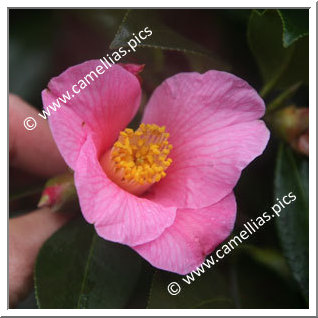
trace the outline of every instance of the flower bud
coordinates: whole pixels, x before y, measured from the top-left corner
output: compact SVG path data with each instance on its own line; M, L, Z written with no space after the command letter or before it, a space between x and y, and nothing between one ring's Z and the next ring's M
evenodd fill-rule
M291 145L293 149L299 152L308 156L309 154L309 108L298 108L292 105L281 110L274 112L271 116L270 122L275 132L283 139Z
M39 202L37 207L49 207L54 212L60 211L62 212L66 211L71 212L79 208L78 200L77 195L76 189L74 183L73 173L68 172L48 180L46 183Z

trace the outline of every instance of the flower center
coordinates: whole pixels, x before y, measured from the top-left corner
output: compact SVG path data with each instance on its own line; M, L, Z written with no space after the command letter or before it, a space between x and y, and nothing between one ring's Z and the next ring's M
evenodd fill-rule
M172 145L168 143L169 133L165 132L165 126L160 127L154 124L141 124L136 131L128 128L121 132L118 139L110 151L106 152L101 159L101 164L109 178L121 187L134 194L138 195L144 192L154 183L159 181L166 176L165 170L170 166L172 159L168 158Z

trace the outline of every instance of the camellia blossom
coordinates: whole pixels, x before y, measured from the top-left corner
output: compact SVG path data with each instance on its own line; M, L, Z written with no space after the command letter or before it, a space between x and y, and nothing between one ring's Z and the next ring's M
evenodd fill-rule
M49 123L56 143L67 164L74 170L74 178L83 215L87 222L93 223L99 236L108 240L128 245L157 268L183 274L189 273L202 263L207 255L232 232L236 215L236 203L233 191L243 169L256 157L262 153L269 139L269 132L263 121L258 119L264 115L264 103L255 90L243 80L229 73L211 70L203 74L193 72L177 74L166 80L155 90L146 107L139 128L135 130L126 128L140 107L141 87L137 72L143 68L136 65L114 65L77 96L69 101L49 117ZM44 106L48 106L81 78L96 68L100 62L93 60L70 68L50 81L47 89L42 92Z

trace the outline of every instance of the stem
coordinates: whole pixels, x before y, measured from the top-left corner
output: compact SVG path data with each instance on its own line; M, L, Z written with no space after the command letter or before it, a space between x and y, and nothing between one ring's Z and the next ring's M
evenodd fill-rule
M267 106L266 112L269 113L270 113L276 110L281 107L282 107L283 103L295 93L301 85L302 84L301 82L297 82L297 83L291 86L284 91Z

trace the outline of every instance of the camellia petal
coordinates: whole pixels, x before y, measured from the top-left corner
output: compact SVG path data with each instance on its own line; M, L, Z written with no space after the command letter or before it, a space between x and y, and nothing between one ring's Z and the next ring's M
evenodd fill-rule
M232 230L234 225L236 213L236 204L234 194L232 193L214 205L201 209L178 209L175 221L173 225L164 231L162 235L154 241L141 245L133 247L139 254L150 262L155 267L181 274L187 274L204 262L205 257L209 254L222 242L226 239Z
M86 220L90 223L94 223L97 233L105 239L129 245L135 245L144 243L156 239L165 229L173 224L175 218L176 208L167 208L152 201L134 195L120 188L107 177L98 161L96 149L92 140L89 136L80 153L75 170L75 182L80 202L82 212Z
M82 146L85 141L87 134L92 135L97 148L98 152L102 152L112 145L118 136L119 131L125 128L135 115L140 103L141 94L141 90L138 78L133 74L120 66L114 65L103 73L99 75L96 71L97 67L103 64L97 60L93 60L69 68L59 76L52 79L48 84L48 88L42 92L42 96L44 109L54 104L59 97L63 98L63 94L67 91L74 96L64 104L60 101L60 107L56 111L50 110L49 121L53 136L62 155L69 166L74 169L76 161ZM80 91L77 96L71 88L76 85L75 90ZM92 73L93 71L98 77L98 78Z
M170 133L169 141L173 146L170 156L173 164L168 169L166 178L152 187L148 197L156 200L167 206L176 206L180 208L201 208L217 202L231 192L237 182L242 170L256 157L262 153L269 139L269 132L264 123L256 120L264 114L264 103L255 90L244 81L228 73L216 71L210 71L204 74L192 73L181 73L168 79L156 89L147 106L142 122L166 126L166 131Z

